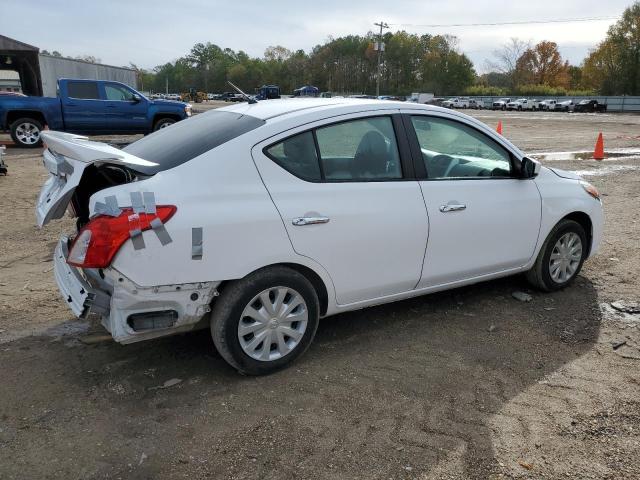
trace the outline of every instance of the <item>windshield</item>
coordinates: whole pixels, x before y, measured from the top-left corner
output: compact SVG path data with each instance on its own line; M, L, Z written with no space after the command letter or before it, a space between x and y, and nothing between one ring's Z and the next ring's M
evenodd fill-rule
M151 167L135 167L140 173L151 175L176 167L200 155L264 124L264 120L234 112L212 110L157 131L135 142L123 149L126 152L159 165Z

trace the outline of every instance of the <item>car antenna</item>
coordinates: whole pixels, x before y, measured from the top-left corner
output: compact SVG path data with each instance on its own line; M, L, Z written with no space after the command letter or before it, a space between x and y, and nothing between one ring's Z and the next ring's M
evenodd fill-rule
M237 86L230 81L227 80L227 83L245 98L249 104L253 104L257 103L257 100L253 98L248 95Z

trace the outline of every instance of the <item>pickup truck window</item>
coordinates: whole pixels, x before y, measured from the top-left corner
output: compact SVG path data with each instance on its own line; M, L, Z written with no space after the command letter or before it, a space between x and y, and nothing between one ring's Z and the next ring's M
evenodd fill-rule
M159 164L152 167L135 167L139 172L148 175L153 175L159 172L173 168L265 124L265 121L251 116L233 112L211 110L207 112L176 123L167 128L161 129L127 146L122 150L138 157Z
M120 101L131 101L133 98L133 92L121 86L113 84L105 84L105 92L107 100Z
M98 86L96 82L73 82L71 81L67 83L68 97L78 99L99 99Z

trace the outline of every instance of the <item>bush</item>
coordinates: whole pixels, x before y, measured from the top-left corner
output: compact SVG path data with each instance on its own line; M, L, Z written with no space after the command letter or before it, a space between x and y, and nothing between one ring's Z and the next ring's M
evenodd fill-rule
M507 90L501 87L489 86L476 85L467 88L464 92L465 95L474 96L484 96L488 97L497 96L502 96L506 95Z
M552 87L548 85L537 85L531 84L529 85L519 85L516 89L516 94L526 96L549 96L553 97L558 96L566 96L567 92L565 88L559 87Z
M594 96L596 92L592 90L571 90L567 92L568 97L569 96Z

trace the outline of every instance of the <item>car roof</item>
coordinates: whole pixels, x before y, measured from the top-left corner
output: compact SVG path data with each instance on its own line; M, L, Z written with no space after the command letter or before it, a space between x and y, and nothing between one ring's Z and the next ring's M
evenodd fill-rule
M253 104L243 103L231 106L223 107L219 110L249 115L263 120L267 120L285 115L299 113L306 113L312 110L342 110L348 106L376 109L386 109L390 110L402 108L413 108L417 107L430 108L439 108L431 106L415 104L408 102L391 101L375 99L334 98L317 98L297 98L279 99L259 101Z

